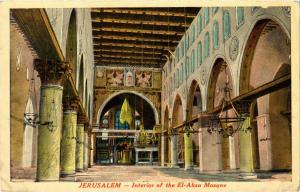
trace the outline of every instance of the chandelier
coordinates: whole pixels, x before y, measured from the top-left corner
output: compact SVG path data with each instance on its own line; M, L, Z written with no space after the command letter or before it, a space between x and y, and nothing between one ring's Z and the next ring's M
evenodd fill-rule
M221 106L221 110L219 113L215 114L211 114L209 121L209 128L207 129L208 133L212 134L213 132L221 134L224 138L231 136L232 136L238 131L243 131L247 132L251 129L249 125L246 129L242 129L244 121L246 120L246 116L245 113L242 114L238 112L238 111L233 104L231 97L231 90L232 90L229 85L229 77L227 73L227 64L228 63L224 62L221 68L225 73L226 78L225 85L222 89L223 92L223 96ZM244 108L247 107L248 101L244 101L241 103L239 103L238 107L240 107L239 111L246 111L248 110ZM231 109L232 113L230 115L230 111Z

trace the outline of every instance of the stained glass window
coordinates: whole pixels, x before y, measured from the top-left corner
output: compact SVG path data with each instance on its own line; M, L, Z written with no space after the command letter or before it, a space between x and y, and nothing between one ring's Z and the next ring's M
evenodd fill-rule
M197 21L198 27L197 32L198 30L198 35L201 33L202 29L202 17L200 14L197 19L199 19Z
M209 34L210 33L206 32L205 37L205 57L206 59L209 55L209 50L210 52L209 48L210 50L210 44L209 46L210 42Z
M230 15L228 11L225 11L223 15L223 33L224 39L226 39L230 37L231 31Z
M208 25L209 21L209 8L207 7L205 8L204 9L204 15L205 25Z
M198 51L197 49L197 55L198 57L197 56L198 65L201 65L202 63L202 44L203 43L199 42L197 47Z
M192 74L195 70L195 61L194 48L191 53L191 68Z
M214 49L217 49L219 45L219 27L218 22L215 22L213 26L213 43Z
M242 7L237 7L236 10L237 24L239 27L244 21L244 8Z

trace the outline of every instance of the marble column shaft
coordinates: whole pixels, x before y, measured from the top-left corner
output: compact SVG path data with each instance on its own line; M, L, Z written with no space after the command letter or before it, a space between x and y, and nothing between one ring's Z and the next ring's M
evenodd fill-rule
M76 135L77 135L76 152L76 171L81 172L82 172L84 167L83 166L83 157L84 153L83 149L84 141L84 124L77 124Z
M77 118L77 111L75 110L67 110L64 112L63 123L63 133L61 145L61 174L62 176L75 174L75 166L76 158L75 160L76 148L76 138Z
M184 157L185 163L185 170L189 170L193 168L193 142L192 144L193 139L193 135L191 133L187 134L189 133L184 133L184 140L185 154L184 152L185 159Z

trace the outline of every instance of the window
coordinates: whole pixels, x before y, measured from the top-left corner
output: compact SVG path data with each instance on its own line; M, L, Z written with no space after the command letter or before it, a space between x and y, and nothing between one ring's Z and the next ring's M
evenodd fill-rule
M180 81L182 84L183 80L183 69L184 71L183 67L183 63L181 63L180 68Z
M183 57L185 52L184 49L184 42L182 40L181 45L181 59Z
M179 87L180 81L180 77L179 68L177 68L177 87Z
M191 53L191 68L192 74L195 70L195 61L194 48Z
M219 27L218 22L215 22L213 26L213 45L214 49L217 49L219 45Z
M202 29L202 17L200 14L197 19L199 20L197 22L198 26L198 30L197 28L198 34L199 35L201 33Z
M185 42L186 50L188 50L190 45L189 46L190 41L189 37L189 33L187 32L185 36Z
M213 7L212 10L213 14L216 14L219 8L220 7Z
M192 29L190 30L192 30L192 34L190 35L192 35L191 40L191 42L192 44L195 40L195 27L196 26L192 25Z
M208 25L209 21L209 8L207 7L205 8L204 9L204 15L205 25Z
M186 61L185 73L186 71L185 75L186 73L186 78L188 78L190 70L189 56L188 58L187 56Z
M175 59L177 63L179 60L179 48L177 46L175 55L176 59Z
M206 32L205 37L205 57L206 59L209 55L210 47L209 43L210 44L209 34L210 33Z
M198 58L197 56L198 65L201 65L202 63L202 44L203 43L199 42L197 48L198 49L197 51L198 55L197 53Z
M115 114L115 129L129 129L129 126L127 122L126 121L123 125L120 121L120 110L118 110Z
M223 15L223 32L224 40L228 39L230 37L231 31L230 16L229 12L227 11L225 11Z
M244 8L242 7L237 7L236 10L237 26L241 26L239 25L243 24L244 20Z

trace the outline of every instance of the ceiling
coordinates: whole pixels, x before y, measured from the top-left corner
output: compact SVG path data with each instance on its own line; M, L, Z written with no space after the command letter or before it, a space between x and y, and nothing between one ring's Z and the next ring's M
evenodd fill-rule
M92 8L92 19L93 37L95 64L97 66L120 66L161 68L167 60L166 56L170 55L169 51L173 52L192 21L201 8Z

